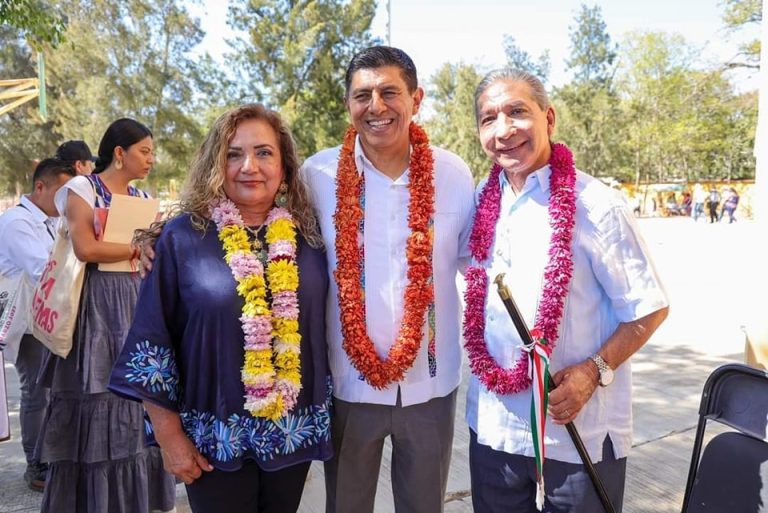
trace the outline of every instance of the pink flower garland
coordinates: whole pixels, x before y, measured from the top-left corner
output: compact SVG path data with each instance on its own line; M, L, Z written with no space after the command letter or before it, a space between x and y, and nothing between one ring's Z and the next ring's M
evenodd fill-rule
M488 258L495 236L496 227L500 214L501 192L499 178L502 168L494 164L487 182L481 193L470 238L469 247L476 265L470 266L465 274L467 285L465 296L466 303L463 332L472 371L489 390L500 395L518 393L527 389L531 382L528 370L528 355L523 351L512 369L502 368L489 353L485 340L485 305L488 292L488 276L482 265ZM552 229L549 252L549 261L544 272L544 284L535 322L534 331L547 341L547 347L550 354L554 347L573 270L572 251L571 247L576 208L575 178L576 174L571 151L564 144L553 144L549 165L551 169L550 183L549 216Z

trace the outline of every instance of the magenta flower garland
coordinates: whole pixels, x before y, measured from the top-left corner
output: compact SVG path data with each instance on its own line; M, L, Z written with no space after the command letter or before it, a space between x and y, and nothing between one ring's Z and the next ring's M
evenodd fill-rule
M495 164L492 168L489 178L480 195L478 208L475 214L469 245L474 261L465 274L467 285L465 296L466 303L463 332L471 370L489 390L500 395L518 393L527 389L531 383L528 367L528 354L522 350L518 360L511 369L502 368L489 353L485 339L485 308L489 280L483 265L488 259L495 236L496 227L500 214L501 192L499 178L502 168ZM549 164L551 169L550 182L549 216L552 229L549 252L549 261L544 272L544 282L533 331L537 332L536 337L544 338L550 355L555 345L573 268L571 243L575 221L576 203L575 183L576 174L571 151L564 144L553 144Z

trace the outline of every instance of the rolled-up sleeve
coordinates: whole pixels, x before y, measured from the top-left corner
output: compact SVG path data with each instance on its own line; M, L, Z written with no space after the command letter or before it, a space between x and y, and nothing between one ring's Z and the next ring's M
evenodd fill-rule
M596 224L592 239L596 246L592 263L593 272L609 298L619 322L631 322L668 306L668 299L656 269L650 257L647 246L640 233L633 217L626 207L617 204L605 213L601 220Z

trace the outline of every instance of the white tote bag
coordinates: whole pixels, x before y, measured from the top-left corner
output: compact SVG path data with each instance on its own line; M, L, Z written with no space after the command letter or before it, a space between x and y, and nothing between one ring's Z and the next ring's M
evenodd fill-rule
M0 352L0 442L9 439L11 435L8 404L7 399L7 390L4 365L3 354Z
M72 339L77 318L85 270L85 264L76 258L68 231L63 222L57 234L51 255L33 295L31 311L32 334L53 353L65 359L72 348Z
M16 362L20 342L24 334L30 330L29 313L32 295L32 286L25 272L22 272L13 277L0 276L0 349L3 353L5 360L12 363Z

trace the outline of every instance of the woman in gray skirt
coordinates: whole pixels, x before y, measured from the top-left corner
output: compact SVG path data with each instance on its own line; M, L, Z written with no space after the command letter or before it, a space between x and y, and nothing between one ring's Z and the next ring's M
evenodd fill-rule
M72 349L66 359L50 354L40 374L43 385L51 388L51 399L37 449L40 460L50 463L41 512L99 513L104 512L146 513L153 510L168 511L174 508L175 482L163 469L159 450L145 447L144 412L141 404L120 398L107 390L111 368L122 347L133 317L140 280L137 273L98 271L98 264L128 260L137 256L137 250L130 245L101 241L97 233L100 223L94 223L96 209L109 208L113 194L147 197L146 193L132 186L130 181L147 177L154 162L152 134L147 127L132 119L120 119L110 125L101 140L97 165L93 175L75 177L59 190L55 199L57 208L66 219L76 256L87 264Z

